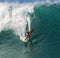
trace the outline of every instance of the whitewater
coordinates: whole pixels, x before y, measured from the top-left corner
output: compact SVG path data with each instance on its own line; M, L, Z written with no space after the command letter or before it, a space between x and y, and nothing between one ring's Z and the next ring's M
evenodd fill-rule
M13 31L17 34L15 35L19 35L21 40L24 36L25 38L25 35L26 31L32 30L31 29L31 25L30 27L31 23L31 20L29 14L29 13L33 13L34 9L33 11L34 5L32 4L12 4L0 3L0 32L3 30L9 30L7 29L15 30ZM28 25L28 30L26 30L27 25Z

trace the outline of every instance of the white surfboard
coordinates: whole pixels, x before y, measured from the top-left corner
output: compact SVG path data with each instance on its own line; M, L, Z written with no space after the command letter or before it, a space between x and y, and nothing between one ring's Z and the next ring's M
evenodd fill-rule
M21 40L24 42L28 42L29 38L27 40L26 37L25 37Z

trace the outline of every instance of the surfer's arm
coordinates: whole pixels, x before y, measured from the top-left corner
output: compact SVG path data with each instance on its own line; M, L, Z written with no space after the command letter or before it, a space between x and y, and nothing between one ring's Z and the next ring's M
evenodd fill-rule
M27 38L26 36L25 41Z

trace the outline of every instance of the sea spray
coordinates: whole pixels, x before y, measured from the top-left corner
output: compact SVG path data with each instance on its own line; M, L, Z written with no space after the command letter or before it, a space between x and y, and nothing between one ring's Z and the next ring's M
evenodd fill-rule
M19 4L14 5L16 4L8 4L8 7L7 4L4 4L2 2L1 6L2 8L2 5L5 7L1 9L0 7L1 11L0 9L0 31L5 30L11 29L14 30L15 34L21 37L20 38L21 40L24 36L25 38L26 28L28 25L28 30L27 31L31 29L31 21L29 13L32 13L33 11L33 9L34 5L32 4L33 5L29 4L28 5L26 4L27 5L21 4L23 5Z

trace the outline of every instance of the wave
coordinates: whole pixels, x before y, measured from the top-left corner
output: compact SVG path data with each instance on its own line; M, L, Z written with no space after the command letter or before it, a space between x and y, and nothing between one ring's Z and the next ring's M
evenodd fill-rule
M55 54L57 56L59 56L60 53L57 51L60 51L60 4L56 3L58 4L54 3L56 4L52 4L44 3L46 4L41 3L43 4L37 3L28 3L18 4L18 3L16 4L12 3L14 4L7 3L9 4L5 3L6 4L2 3L0 5L1 9L0 7L0 15L1 13L0 18L0 57L3 58L18 58L16 57L21 58L28 58L28 56L31 58L41 58L39 57L44 58L50 58L50 56L53 58L55 58ZM19 40L20 37L24 37L20 35L22 29L23 31L23 35L26 31L25 28L29 29L27 30L34 29L36 33L32 34L32 37L31 38L33 43L33 47L27 47L25 48L23 43L20 41ZM22 21L20 20L24 20L23 21L24 24L20 24ZM28 19L28 23L27 20L24 19ZM30 44L29 42L28 45ZM12 30L9 30L10 29Z
M53 19L51 20L55 19L59 19L59 16L60 14L57 13L59 13L60 5L58 4L48 4L44 3L46 4L41 3L43 4L39 3L25 3L21 4L17 3L18 4L12 3L13 4L7 3L0 3L0 8L1 6L0 11L0 32L3 30L8 30L9 29L14 30L15 34L20 36L20 40L21 39L25 36L26 31L31 29L32 28L36 28L38 31L40 27L40 29L41 29L39 24L44 20L42 19L46 19L44 21L48 20L46 21ZM48 18L51 17L50 19ZM36 26L37 25L39 26Z
M26 28L27 24L28 26L28 30L32 29L31 28L30 25L31 25L29 13L32 13L33 11L33 9L34 5L32 4L33 5L29 4L15 4L17 5L13 4L0 4L1 8L0 9L0 31L5 30L11 29L15 31L15 33L21 37L24 37L25 36Z

